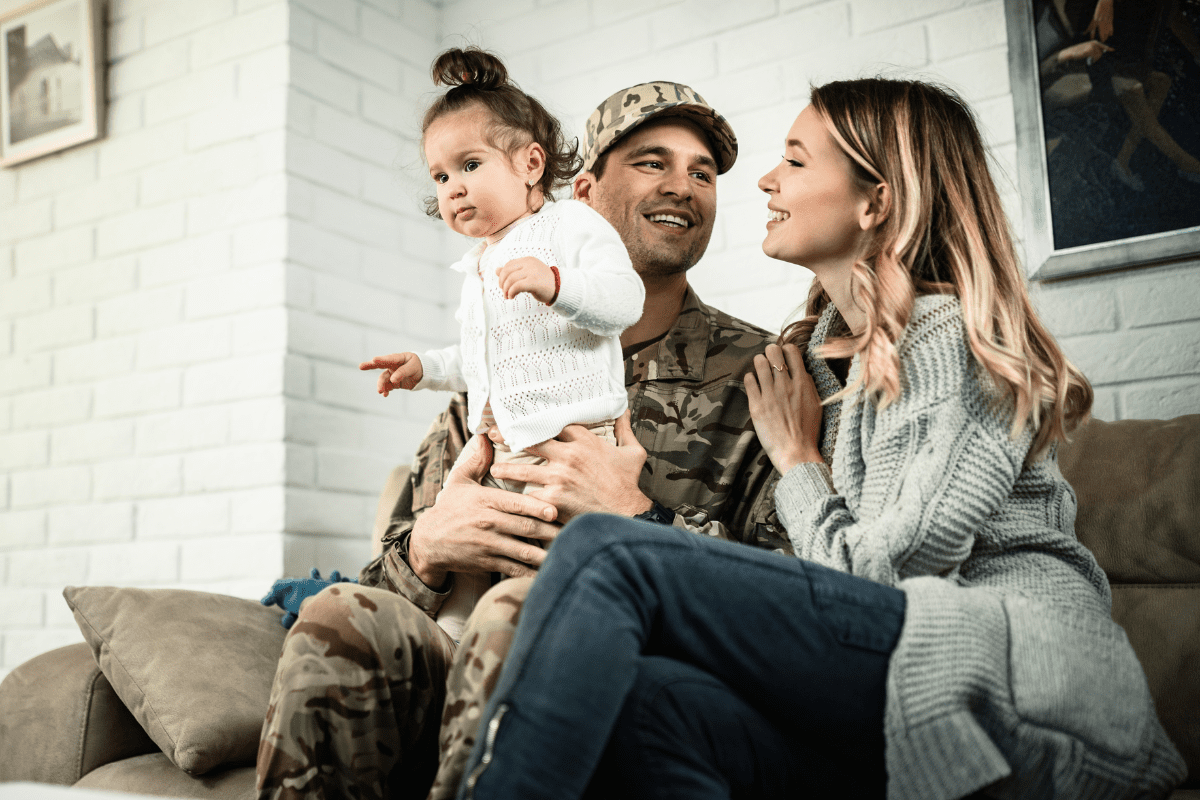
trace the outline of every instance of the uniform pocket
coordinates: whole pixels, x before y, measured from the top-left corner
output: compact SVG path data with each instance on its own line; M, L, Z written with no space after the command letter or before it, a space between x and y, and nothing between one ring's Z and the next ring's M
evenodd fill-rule
M1011 637L1010 660L1013 700L1017 713L1027 722L1067 733L1092 746L1117 756L1132 757L1140 749L1153 705L1144 673L1123 630L1109 619L1093 614L1060 610L1021 598L1005 598Z

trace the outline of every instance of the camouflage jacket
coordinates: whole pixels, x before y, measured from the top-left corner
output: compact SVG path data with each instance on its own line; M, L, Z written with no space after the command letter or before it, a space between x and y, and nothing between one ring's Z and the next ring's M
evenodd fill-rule
M677 321L664 338L625 359L625 374L633 431L648 455L639 484L645 495L676 512L674 524L707 535L739 541L791 555L792 547L774 512L773 493L778 477L754 434L742 377L752 369L752 358L774 338L764 331L705 305L690 288ZM407 539L416 518L434 502L448 472L468 438L466 396L459 393L434 422L417 452L410 477L410 492L403 492L384 536L384 552L362 570L360 582L399 591L432 616L436 614L448 592L433 592L418 579L406 562Z

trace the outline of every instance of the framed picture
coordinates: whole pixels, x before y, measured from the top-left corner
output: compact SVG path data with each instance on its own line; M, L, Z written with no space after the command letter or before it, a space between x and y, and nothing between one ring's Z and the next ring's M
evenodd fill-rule
M1027 268L1031 279L1047 279L1179 259L1200 254L1200 0L1006 0L1010 69L1017 128L1018 175L1023 202L1023 229L1017 232L1025 242Z
M103 133L103 42L100 0L39 0L22 7L0 19L0 166L7 167L99 138Z

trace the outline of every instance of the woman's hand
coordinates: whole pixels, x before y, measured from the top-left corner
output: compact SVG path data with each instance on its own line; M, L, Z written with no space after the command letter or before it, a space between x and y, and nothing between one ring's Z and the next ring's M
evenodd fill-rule
M1057 57L1060 63L1076 60L1086 60L1089 65L1097 61L1107 52L1112 52L1114 48L1095 40L1090 40L1065 48L1058 53Z
M798 463L822 461L818 443L822 418L822 407L815 385L806 370L799 349L790 343L781 348L775 344L766 346L765 354L754 357L755 372L746 375L744 381L755 431L769 458L780 473L785 473Z

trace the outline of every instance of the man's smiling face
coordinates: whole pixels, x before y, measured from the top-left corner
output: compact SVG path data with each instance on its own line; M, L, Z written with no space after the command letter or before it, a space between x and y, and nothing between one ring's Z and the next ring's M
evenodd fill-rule
M625 136L608 151L602 179L585 172L576 182L576 197L590 204L616 228L626 246L635 269L644 277L664 277L684 272L701 259L710 239L715 218L717 166L706 138L698 127L680 117L668 117L647 122Z

